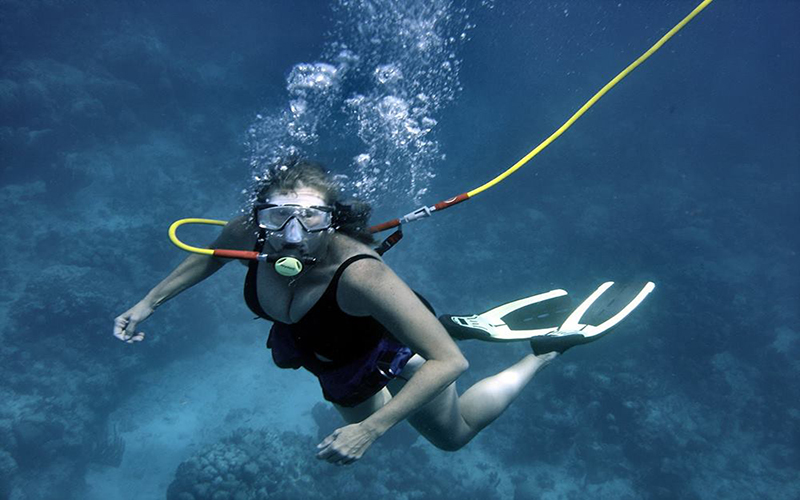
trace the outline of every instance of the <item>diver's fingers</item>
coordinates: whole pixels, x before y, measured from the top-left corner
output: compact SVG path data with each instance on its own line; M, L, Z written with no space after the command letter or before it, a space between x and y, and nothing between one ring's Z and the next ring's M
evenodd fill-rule
M128 343L140 342L140 341L144 340L145 336L144 332L140 332L131 336L125 341Z
M127 317L123 316L118 316L114 321L114 328L113 332L114 336L122 340L127 340L126 330L128 326L129 321Z
M320 443L317 446L318 449L322 449L328 447L336 439L340 432L338 429L328 436Z
M321 460L325 460L332 461L337 460L341 458L341 456L333 446L323 447L317 454L316 457Z

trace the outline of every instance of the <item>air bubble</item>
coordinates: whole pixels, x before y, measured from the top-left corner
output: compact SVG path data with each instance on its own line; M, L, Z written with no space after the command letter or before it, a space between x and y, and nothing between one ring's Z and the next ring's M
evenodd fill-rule
M377 81L383 85L396 83L403 78L401 70L395 64L388 64L386 65L379 66L374 70L374 75Z
M350 188L374 203L380 196L397 193L416 198L427 193L428 184L442 155L439 143L433 132L438 114L460 91L458 50L475 24L468 22L468 9L454 6L452 0L334 0L334 19L329 31L331 38L318 61L298 63L292 67L286 80L286 103L275 112L259 114L247 130L248 161L256 172L288 155L318 158L327 164L336 160L323 156L331 151L342 151L350 158L349 167L342 173ZM483 5L494 6L491 0L483 0Z

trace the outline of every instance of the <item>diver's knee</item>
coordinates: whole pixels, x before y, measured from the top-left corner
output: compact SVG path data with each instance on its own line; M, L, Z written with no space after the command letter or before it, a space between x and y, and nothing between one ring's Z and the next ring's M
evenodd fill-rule
M454 452L459 450L465 446L471 439L465 439L454 436L441 436L433 437L425 436L430 443L438 449L448 452Z
M448 443L450 442L444 444L434 443L434 446L440 450L447 452L455 452L464 447L464 443Z

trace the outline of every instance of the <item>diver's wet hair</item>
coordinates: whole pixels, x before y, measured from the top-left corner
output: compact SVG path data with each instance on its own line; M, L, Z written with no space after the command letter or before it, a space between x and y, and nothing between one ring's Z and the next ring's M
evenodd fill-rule
M320 191L327 204L334 207L334 226L338 232L349 236L365 244L373 244L375 240L369 230L369 220L372 210L368 203L354 199L342 199L341 186L320 163L292 156L278 162L268 168L258 179L255 188L255 202L264 202L271 194L291 192L303 187L311 188Z
M263 202L272 194L285 193L297 190L302 187L312 188L321 192L327 204L333 204L339 196L340 188L319 163L295 157L289 157L272 165L264 171L258 181L256 201Z

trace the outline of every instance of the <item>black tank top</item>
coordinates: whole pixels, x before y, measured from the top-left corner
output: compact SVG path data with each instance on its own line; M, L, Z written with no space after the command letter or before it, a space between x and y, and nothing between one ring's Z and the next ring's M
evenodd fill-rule
M377 257L366 254L359 254L344 261L336 271L330 283L320 298L308 312L296 323L288 324L279 322L269 316L263 309L258 301L256 284L257 278L258 261L250 261L244 287L244 298L249 308L258 316L288 328L297 348L307 355L313 353L329 360L335 365L345 364L362 356L374 348L383 337L390 334L378 321L371 317L359 317L346 314L339 308L336 298L338 283L344 270L354 262L367 258L377 259Z

